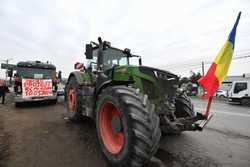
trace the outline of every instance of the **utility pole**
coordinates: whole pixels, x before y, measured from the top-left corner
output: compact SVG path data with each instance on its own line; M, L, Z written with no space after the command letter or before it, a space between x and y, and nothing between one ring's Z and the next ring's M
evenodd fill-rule
M202 61L202 76L204 76L204 61Z

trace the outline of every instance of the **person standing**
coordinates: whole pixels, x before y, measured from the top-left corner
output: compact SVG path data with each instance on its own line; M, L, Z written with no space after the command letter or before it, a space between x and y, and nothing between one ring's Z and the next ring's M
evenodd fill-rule
M9 90L7 86L6 85L5 81L4 80L0 80L0 96L2 99L2 104L4 104L5 100L6 91L7 92L9 92Z
M60 84L62 80L62 73L63 72L59 71L57 77Z

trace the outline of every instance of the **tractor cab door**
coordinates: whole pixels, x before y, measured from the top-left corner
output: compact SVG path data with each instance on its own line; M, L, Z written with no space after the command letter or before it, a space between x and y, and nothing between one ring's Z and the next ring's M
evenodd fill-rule
M109 47L111 48L106 48L104 49L102 55L103 53L103 73L100 73L98 77L97 84L101 84L104 82L112 81L113 79L113 73L116 66L120 66L129 65L129 59L127 55L121 50L115 48Z

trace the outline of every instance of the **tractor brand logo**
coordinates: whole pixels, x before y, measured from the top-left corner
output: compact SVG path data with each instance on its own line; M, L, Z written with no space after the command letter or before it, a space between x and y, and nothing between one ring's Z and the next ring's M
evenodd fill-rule
M23 97L32 97L47 96L51 96L53 95L52 90L52 80L48 79L23 79L22 82Z

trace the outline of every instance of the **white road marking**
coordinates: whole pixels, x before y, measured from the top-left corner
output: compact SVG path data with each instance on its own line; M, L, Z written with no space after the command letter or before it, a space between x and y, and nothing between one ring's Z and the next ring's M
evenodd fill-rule
M236 116L249 117L250 117L250 114L239 113L227 112L220 110L213 111L212 109L211 113L214 113L218 114L216 113L221 114L232 115ZM195 108L195 110L199 110L200 111L205 109L202 108Z

